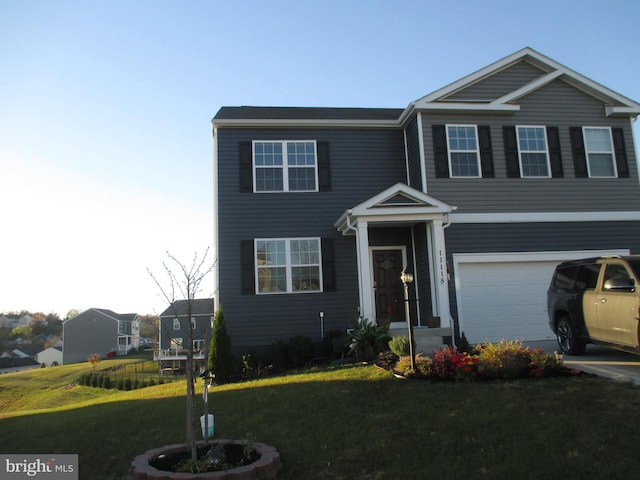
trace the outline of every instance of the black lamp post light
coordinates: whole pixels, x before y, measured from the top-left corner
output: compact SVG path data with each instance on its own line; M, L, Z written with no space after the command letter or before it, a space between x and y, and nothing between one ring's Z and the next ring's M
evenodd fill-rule
M413 274L406 272L407 268L406 265L401 273L400 278L403 284L404 288L404 295L406 318L408 326L409 342L411 361L411 367L414 372L416 368L415 363L413 329L411 322L410 314L409 295L409 286L414 280Z

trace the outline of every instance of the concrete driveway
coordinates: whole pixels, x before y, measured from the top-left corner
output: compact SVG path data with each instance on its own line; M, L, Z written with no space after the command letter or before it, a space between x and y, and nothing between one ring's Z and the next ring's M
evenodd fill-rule
M594 345L587 345L585 353L579 356L564 355L564 365L569 368L574 369L624 382L630 382L640 386L640 355L636 355ZM539 347L546 351L551 353L560 349L555 341L541 341L539 342L525 342L525 346L532 348Z

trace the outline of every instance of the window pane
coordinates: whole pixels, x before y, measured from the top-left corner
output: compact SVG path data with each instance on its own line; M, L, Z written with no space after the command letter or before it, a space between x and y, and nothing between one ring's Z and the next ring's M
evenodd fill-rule
M275 240L273 241L257 241L257 261L258 265L286 265L286 255L285 240Z
M319 264L319 246L317 240L291 240L291 265L302 265Z
M260 293L287 292L286 281L286 268L280 267L276 268L258 268L258 292Z
M452 176L479 176L479 170L477 156L475 153L451 153L451 170Z
M256 168L256 191L283 191L283 170L279 168Z
M283 164L282 145L281 143L255 143L255 166L277 166Z
M601 152L612 152L611 140L609 130L604 128L587 128L584 130L585 134L585 141L587 150Z
M522 165L522 175L526 177L533 177L537 176L548 177L548 166L546 153L521 153Z
M320 291L320 280L319 267L294 267L292 270L292 287L294 291Z
M615 172L613 164L613 156L610 154L589 154L589 159L590 175L594 177L615 177Z
M289 190L294 191L312 191L316 190L315 179L315 169L311 168L296 168L288 168L289 184Z
M315 150L313 142L289 142L287 145L287 157L288 165L292 166L295 165L300 165L315 166Z
M526 151L546 151L546 145L543 128L533 127L519 127L518 130L520 146L521 150Z
M449 126L449 148L452 150L477 150L477 145L475 131L475 127L471 126Z

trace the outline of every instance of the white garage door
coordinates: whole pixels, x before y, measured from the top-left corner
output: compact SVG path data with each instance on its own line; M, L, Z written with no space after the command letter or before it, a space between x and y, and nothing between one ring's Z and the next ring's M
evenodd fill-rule
M628 251L582 251L578 252L561 252L474 254L454 254L454 266L456 274L456 291L460 331L464 333L470 343L518 339L527 341L546 340L556 338L548 326L546 299L546 293L555 266L565 260L604 255L628 254Z

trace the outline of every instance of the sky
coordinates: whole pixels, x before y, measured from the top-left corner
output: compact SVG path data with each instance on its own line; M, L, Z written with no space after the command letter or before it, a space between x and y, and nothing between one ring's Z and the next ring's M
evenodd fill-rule
M527 46L635 101L640 101L640 2L633 0L442 1L386 0L227 0L105 0L100 2L67 0L0 0L0 312L27 310L64 315L71 309L107 308L119 313L160 313L167 306L148 270L166 286L162 264L170 253L186 265L213 245L212 152L211 119L221 106L404 107L419 98ZM212 279L204 282L199 297L212 296Z

